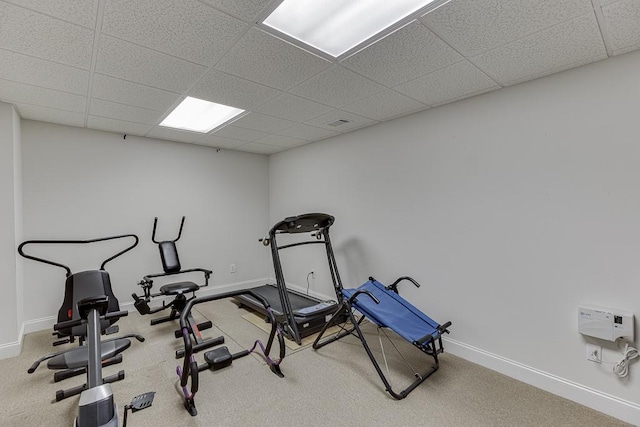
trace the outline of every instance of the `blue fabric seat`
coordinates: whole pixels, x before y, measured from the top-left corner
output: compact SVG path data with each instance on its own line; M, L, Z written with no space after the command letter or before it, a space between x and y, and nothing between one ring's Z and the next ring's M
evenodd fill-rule
M343 296L348 299L358 290L366 290L379 300L379 304L365 294L359 295L352 303L352 307L359 311L378 326L389 328L411 343L416 343L430 335L434 337L439 335L439 324L427 316L395 292L386 289L383 284L375 280L369 280L358 288L342 289Z
M415 280L407 276L403 276L387 287L373 278L357 288L344 289L340 282L336 287L336 293L341 302L340 307L326 323L313 344L315 350L349 335L357 337L361 342L378 375L381 379L387 392L395 399L402 399L439 369L438 354L443 353L442 335L449 332L450 322L441 325L422 312L397 293L398 282L408 280L418 287L420 286ZM434 363L421 373L414 372L415 380L401 391L395 391L380 366L367 342L366 338L360 327L365 318L377 326L383 328L388 328L432 358ZM328 329L335 325L340 325L340 331L330 336L324 336ZM359 312L362 316L358 318L354 312Z

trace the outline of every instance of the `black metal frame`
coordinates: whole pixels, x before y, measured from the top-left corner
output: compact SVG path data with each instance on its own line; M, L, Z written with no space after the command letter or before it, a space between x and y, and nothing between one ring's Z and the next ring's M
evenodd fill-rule
M179 319L180 315L188 302L196 297L195 292L201 288L209 285L209 280L212 274L211 270L200 268L192 268L190 269L181 269L178 271L165 271L161 273L157 273L145 275L139 283L143 290L144 294L144 298L140 298L137 294L131 294L135 302L135 307L141 315L154 314L167 309L171 309L170 314L164 317L156 318L150 321L151 326L166 322ZM195 285L191 291L191 296L187 298L184 293L181 292L175 295L173 300L167 304L164 300L161 306L151 309L148 304L153 298L160 297L165 297L173 295L161 291L156 293L151 293L154 278L172 276L184 274L194 272L203 272L205 282L204 285ZM211 322L196 323L194 318L190 314L189 321L189 329L198 344L202 344L204 341L200 331L211 327ZM186 216L182 216L178 235L174 240L160 241L156 240L156 234L158 218L154 217L154 222L152 234L152 241L159 245L166 242L176 243L181 237ZM180 358L183 354L183 349L176 350L176 358ZM219 344L221 339L219 337L209 341ZM176 330L175 337L179 338L181 332Z
M341 289L342 285L330 239L329 230L335 219L332 215L321 213L309 213L296 216L288 217L274 225L271 229L267 238L260 239L265 246L270 246L273 261L277 287L283 311L284 322L282 322L283 330L301 345L301 337L288 294L286 283L280 258L279 251L284 249L312 244L320 244L325 246L332 282L335 290ZM311 233L316 239L278 246L276 235L281 234L298 234L301 233Z
M194 345L189 330L189 318L193 306L207 302L234 297L241 295L249 295L262 303L270 320L271 329L267 343L263 350L266 359L271 371L279 377L284 377L279 366L285 356L286 350L282 333L278 326L275 316L267 300L260 295L250 290L241 290L228 292L216 295L210 295L196 298L188 301L180 317L180 324L184 346L184 357L182 367L178 366L176 370L179 377L184 399L184 407L193 416L197 415L195 403L195 396L199 386L199 372L210 368L209 362L199 365L195 357L196 353L219 344L207 341L203 343ZM279 357L278 361L272 361L269 356L276 335L279 343ZM246 356L252 352L255 346L250 350L243 350L230 356L233 360ZM186 389L190 378L192 387Z
M419 385L439 369L438 355L444 351L442 343L442 334L449 333L448 329L451 321L439 326L436 334L428 335L411 343L424 353L433 358L434 364L421 374L415 372L416 380L403 390L398 392L393 389L391 384L385 375L372 352L360 327L366 317L363 313L357 320L354 312L358 311L357 298L371 298L377 305L380 301L368 290L357 290L348 298L344 298L341 285L340 289L336 288L336 295L343 300L339 308L324 326L313 343L313 349L315 350L349 335L356 336L362 344L377 373L385 386L385 390L394 398L399 400L404 398ZM409 276L402 276L391 285L384 287L389 291L399 294L397 287L401 281L407 280L413 283L416 287L420 287L419 283ZM326 330L335 325L340 325L340 331L334 336L323 338ZM340 320L340 316L346 316L351 324L350 328L346 327L346 322ZM368 280L375 280L372 276Z
M63 264L42 258L27 254L22 250L26 245L33 244L88 244L98 242L118 239L128 237L132 237L135 239L134 243L130 246L103 261L100 266L100 270L104 270L106 264L116 258L131 250L138 244L139 240L137 236L133 234L123 234L125 235L120 235L94 239L86 240L30 240L22 242L18 248L18 253L23 257L43 263L63 268L66 272L67 277L71 275L71 269L67 266Z
M102 315L92 319L93 325L85 332L90 341L83 345L83 338L80 342L81 346L71 349L47 355L34 362L28 370L31 375L43 361L83 348L87 349L87 367L65 369L55 373L54 378L55 382L86 373L88 377L88 383L65 390L57 390L56 395L56 401L79 394L98 382L96 375L100 375L96 367L119 363L122 361L121 355L117 354L100 361L100 328L99 319L107 320L109 325L119 318L128 314L126 311L103 312ZM105 265L116 258L133 249L138 244L139 240L133 233L113 236L86 240L28 240L21 243L18 247L18 253L25 258L64 269L68 281L73 274L67 265L54 261L28 254L24 252L25 246L32 244L53 244L58 245L63 244L88 244L131 237L135 240L130 246L102 261L99 271L103 272L108 276L105 270ZM59 320L54 326L54 331L60 336L72 333L74 327L89 323L86 318L89 313L81 313L79 301L78 306L78 314L80 318L64 321ZM130 341L125 338L132 337L143 343L144 338L136 334L130 334L102 342ZM106 383L118 381L124 378L124 370L100 380ZM108 297L100 295L100 299L104 299L104 303L108 305ZM64 312L70 307L64 307Z

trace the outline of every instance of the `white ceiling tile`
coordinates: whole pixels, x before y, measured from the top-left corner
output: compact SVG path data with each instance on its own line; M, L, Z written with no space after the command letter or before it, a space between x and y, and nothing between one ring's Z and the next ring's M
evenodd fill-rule
M0 79L0 100L11 103L19 103L35 105L75 112L84 113L86 108L86 102L87 98L83 96L53 90Z
M98 5L98 0L59 0L53 1L31 0L8 0L7 2L20 6L64 20L90 28L95 29Z
M382 121L428 108L428 106L395 91L390 89L387 89L374 95L342 107L343 110L351 112L358 115L376 120Z
M398 91L421 101L431 106L439 105L451 100L473 95L489 88L500 88L497 84L469 62L465 60L458 63L408 82L395 88Z
M240 40L220 61L215 68L221 71L239 76L255 82L283 90L292 87L313 76L332 64L321 58L255 28L251 28Z
M235 148L236 150L259 154L273 154L284 150L287 148L274 146L266 144L255 143L251 142L253 143L248 143Z
M333 66L292 89L288 92L332 106L337 107L347 104L381 91L384 87L338 65Z
M217 136L214 134L209 134L193 142L196 144L210 146L218 148L223 148L232 149L244 144L246 144L246 141L237 140L229 138L224 138Z
M102 29L103 33L162 52L208 66L213 65L231 45L234 40L248 28L247 24L218 11L196 0L183 0L179 1L169 0L109 0L106 4Z
M640 1L636 0L623 0L602 8L605 21L604 29L613 45L613 53L616 55L632 51L640 48Z
M86 95L88 90L89 80L89 72L81 69L13 52L6 50L0 49L0 78L23 83L81 95Z
M290 128L284 129L277 134L291 137L309 141L314 141L323 139L338 135L339 133L337 132L304 124L299 124Z
M270 135L267 133L245 128L243 128L231 125L228 125L216 131L215 132L215 136L225 138L230 138L247 142L252 142L258 139Z
M97 117L89 115L88 118L88 128L113 132L117 133L128 134L143 136L150 130L152 126L143 124L101 117Z
M5 3L0 2L0 47L5 49L48 60L89 70L91 63L94 34L92 30L19 7Z
M127 105L159 111L165 111L177 101L180 95L176 93L163 90L99 74L95 74L91 93L92 97Z
M346 111L338 110L337 109L308 121L305 123L307 124L342 133L377 123L375 121ZM332 126L328 124L339 120L347 120L350 122L337 126Z
M157 126L152 129L145 135L149 137L182 142L191 143L203 137L203 133L198 133L169 128L161 126Z
M130 81L139 83L174 92L185 92L202 74L207 68L171 56L107 36L102 34L96 69L96 72Z
M291 148L297 146L303 145L309 142L309 141L302 139L294 138L286 136L278 135L269 135L259 139L255 143L266 144L271 145L279 147Z
M294 126L296 123L288 120L253 112L252 112L233 122L233 125L240 127L268 133L275 133L287 128Z
M193 89L189 91L189 95L198 98L246 110L255 108L278 95L281 91L240 78L215 70L210 70L196 85Z
M510 85L546 75L598 60L606 58L606 51L601 36L598 24L592 12L556 26L487 52L471 59L473 63L484 71L501 85Z
M84 113L79 113L26 104L16 104L16 105L23 119L36 120L46 122L78 127L84 127Z
M285 93L259 107L254 110L258 112L298 122L304 121L331 111L333 108L316 102Z
M163 113L157 111L121 104L94 98L91 100L90 105L89 114L93 116L104 117L131 122L155 125L158 124Z
M227 13L251 23L255 23L271 0L202 0L205 2Z
M341 64L359 73L385 85L392 86L399 84L462 60L461 55L456 52L418 21L412 23L341 62Z
M430 13L421 19L437 34L466 56L474 56L491 49L514 41L527 35L583 14L592 10L591 0L485 0L475 1L452 1Z

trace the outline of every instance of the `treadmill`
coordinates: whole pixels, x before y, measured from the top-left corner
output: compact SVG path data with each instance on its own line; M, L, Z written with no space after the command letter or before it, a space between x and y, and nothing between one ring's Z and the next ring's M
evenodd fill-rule
M334 301L324 301L287 288L279 255L279 250L310 244L320 244L325 246L332 280L334 288L338 289L341 283L329 235L329 229L336 219L331 215L320 213L310 213L296 216L288 217L276 224L269 232L269 236L259 240L266 246L270 246L272 255L276 280L276 284L267 284L250 290L264 297L269 303L286 336L300 345L302 338L320 331L326 322L337 309L339 305ZM311 233L311 239L299 242L278 246L275 235L284 234L298 234L300 233ZM245 306L266 316L264 306L249 295L243 294L235 298L241 307Z

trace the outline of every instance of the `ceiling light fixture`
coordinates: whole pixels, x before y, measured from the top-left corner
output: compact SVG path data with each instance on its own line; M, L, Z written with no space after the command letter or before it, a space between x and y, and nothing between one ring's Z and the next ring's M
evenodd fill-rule
M375 36L383 37L386 29L393 29L393 26L409 16L425 13L424 9L429 5L436 6L447 2L439 0L283 0L262 22L265 26L336 58Z
M227 122L245 111L240 109L195 98L191 97L187 97L159 124L161 126L202 133L208 133L213 129Z

